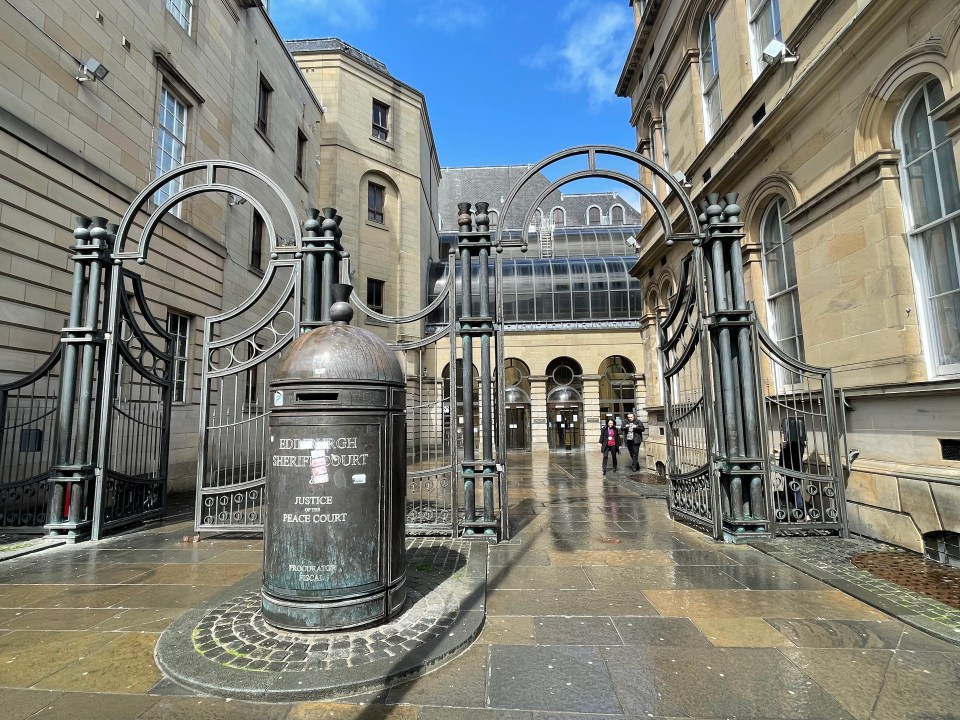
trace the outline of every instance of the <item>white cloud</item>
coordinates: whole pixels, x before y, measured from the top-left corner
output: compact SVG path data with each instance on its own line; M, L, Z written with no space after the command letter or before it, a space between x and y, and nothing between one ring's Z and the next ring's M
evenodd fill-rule
M422 0L419 4L419 8L415 17L415 21L418 25L435 28L451 33L468 28L479 28L485 25L487 18L487 11L472 0Z
M319 28L368 27L372 25L376 17L375 10L382 0L270 0L270 14L277 21L298 21L303 28ZM310 31L295 37L317 36L316 32ZM333 35L329 32L320 32L322 36Z
M559 84L570 90L586 93L591 106L595 107L614 98L614 92L633 33L632 13L625 3L620 3L574 0L563 7L557 17L568 26L562 45L558 47L544 47L531 58L532 65L547 67L559 62L561 75Z

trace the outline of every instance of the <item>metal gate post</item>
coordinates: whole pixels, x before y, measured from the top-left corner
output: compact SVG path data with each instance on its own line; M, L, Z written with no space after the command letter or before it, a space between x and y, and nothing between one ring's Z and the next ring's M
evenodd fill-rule
M321 210L309 208L303 226L303 316L300 329L301 333L318 326L330 323L330 308L333 302L332 288L334 283L339 282L340 260L343 249L340 240L342 233L340 226L342 219L331 206Z
M499 523L495 516L494 497L494 483L497 477L496 462L493 457L493 438L490 348L490 339L494 331L493 318L490 314L488 258L492 244L487 211L488 203L476 203L476 214L471 216L469 203L458 203L458 243L462 282L462 296L461 313L457 323L457 330L462 346L462 386L464 412L463 433L463 458L461 464L464 492L465 519L463 525L465 535L497 535ZM474 437L473 356L473 337L480 337L481 363L481 445L482 459L476 461L476 441ZM476 256L479 267L479 312L475 315L473 304L473 260ZM483 513L478 518L476 509L476 482L479 477L482 483ZM476 220L476 231L472 230Z
M724 538L733 543L770 535L770 523L767 517L764 481L766 476L765 459L762 455L759 416L760 402L755 370L759 363L758 349L751 333L755 316L746 300L743 273L741 240L745 237L736 193L722 196L718 194L708 194L704 211L707 223L703 243L703 255L707 269L709 335L716 363L715 376L719 383L716 426L721 429L718 463L724 515L722 526Z
M104 267L108 265L117 227L101 217L90 218L79 216L74 234L77 243L73 248L74 271L70 313L67 325L62 330L63 362L60 380L57 437L56 464L50 469L52 489L45 528L47 536L61 536L73 541L87 532L91 521L89 504L90 490L95 481L96 443L91 443L91 418L98 391L94 384L97 378L101 394L107 384L103 377L101 348L105 339L100 324L100 297L105 275Z

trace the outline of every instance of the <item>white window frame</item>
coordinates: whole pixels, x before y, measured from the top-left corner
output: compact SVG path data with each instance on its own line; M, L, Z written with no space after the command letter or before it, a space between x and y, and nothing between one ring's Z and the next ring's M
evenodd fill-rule
M715 18L712 13L707 13L704 17L699 36L699 60L702 96L704 119L704 127L705 141L709 141L723 121L723 117L719 78L719 58L717 50ZM704 42L705 38L709 46L709 69L705 63ZM711 111L715 107L716 112Z
M171 391L172 395L172 402L183 404L189 402L188 395L190 389L189 366L191 327L190 317L173 311L168 311L167 320L167 330L171 336L171 347L173 367Z
M586 217L586 226L603 226L603 213L601 208L597 205L592 205L588 207ZM591 222L590 216L593 210L596 210L597 216L597 222L595 223Z
M621 204L616 204L611 206L610 213L610 224L613 225L618 224L622 225L626 224L626 215L625 210ZM621 215L621 219L619 223L615 223L614 210L619 208Z
M894 140L900 152L899 164L901 192L914 287L917 298L917 309L926 366L929 378L960 375L960 357L954 362L940 362L943 351L936 321L936 314L932 307L933 292L922 237L928 233L942 227L952 240L952 250L956 267L960 267L960 209L945 214L944 171L954 173L954 183L957 177L957 169L955 165L945 169L941 165L937 150L945 146L950 147L950 158L955 158L950 137L945 134L945 140L935 146L934 121L931 116L933 109L930 96L930 88L936 82L943 93L942 84L937 78L930 78L909 94L903 102L896 118ZM909 168L926 157L932 157L935 170L933 179L922 175L923 181L931 180L937 184L937 192L940 202L940 217L917 227L909 182ZM931 149L913 160L908 167L905 156L904 127L907 120L907 111L919 94L923 94ZM940 295L953 294L960 303L960 288Z
M188 105L182 100L164 83L161 88L158 111L156 161L155 168L156 178L185 164L188 114ZM181 190L184 185L182 177L170 181L155 192L154 201L158 206ZM181 217L181 202L169 210L177 217Z
M194 0L165 0L166 9L183 28L188 34L192 32L192 20L194 5Z
M777 195L768 205L762 216L760 224L760 236L763 259L762 266L768 325L771 336L785 353L802 362L806 361L803 339L803 332L791 232L788 224L782 219L786 211L786 199ZM776 302L790 296L791 312L796 334L784 337L777 323ZM770 273L768 258L777 247L783 250L780 272L784 273L783 289L771 292ZM773 213L777 213L777 229L778 237L776 243L769 243L765 234L769 219ZM786 350L782 344L786 340L796 340L797 356ZM794 267L793 285L786 275L786 268L789 264ZM790 241L789 248L791 255L788 263L785 244Z
M748 24L750 39L752 66L754 79L758 78L766 66L762 60L762 55L765 48L773 39L782 40L781 17L779 5L779 0L746 0L747 4ZM768 38L763 30L767 26L766 21L769 17L774 32Z

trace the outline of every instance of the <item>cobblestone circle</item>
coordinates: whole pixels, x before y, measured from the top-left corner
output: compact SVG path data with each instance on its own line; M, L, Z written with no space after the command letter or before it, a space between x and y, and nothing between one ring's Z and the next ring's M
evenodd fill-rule
M406 607L395 620L374 628L339 632L334 635L317 635L293 633L273 628L262 617L259 592L248 592L232 599L209 611L193 629L192 638L194 650L207 659L229 668L257 672L292 672L323 671L335 668L354 667L395 657L428 642L449 631L461 609L455 595L436 582L436 574L455 571L465 556L455 552L450 543L436 543L424 538L408 549L408 590Z

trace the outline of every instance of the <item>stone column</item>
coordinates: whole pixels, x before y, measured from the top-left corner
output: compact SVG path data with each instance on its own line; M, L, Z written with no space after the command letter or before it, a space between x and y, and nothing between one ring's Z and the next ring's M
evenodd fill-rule
M595 436L599 436L600 423L606 419L600 417L600 390L599 383L601 375L583 375L583 429L585 446L589 447L591 442L595 442Z
M545 450L549 448L548 441L546 395L547 376L530 376L531 422L531 450Z

